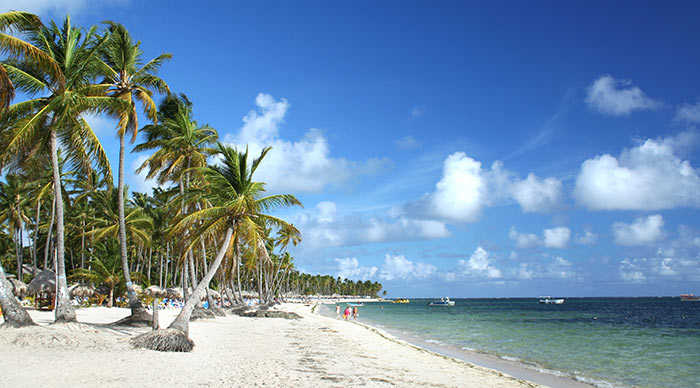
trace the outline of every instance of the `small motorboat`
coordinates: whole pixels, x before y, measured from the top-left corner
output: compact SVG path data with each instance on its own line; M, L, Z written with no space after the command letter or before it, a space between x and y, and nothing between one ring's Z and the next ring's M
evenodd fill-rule
M348 306L353 307L361 307L365 305L362 303L347 303Z
M428 306L435 306L450 307L455 305L455 302L450 300L449 297L445 297L447 298L441 298L440 301L432 301L428 303Z
M547 296L548 297L540 297L539 301L539 304L563 304L565 300L566 299L555 299L551 297Z
M394 300L393 299L392 303L397 304L405 304L410 303L410 300L408 299L403 298L399 298Z
M681 294L680 296L680 300L683 301L700 301L700 296L697 296L693 294Z

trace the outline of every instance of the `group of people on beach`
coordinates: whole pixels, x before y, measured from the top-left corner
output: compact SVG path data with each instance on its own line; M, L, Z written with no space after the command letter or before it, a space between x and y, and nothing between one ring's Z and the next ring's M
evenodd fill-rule
M348 320L352 314L352 316L353 320L357 320L357 318L359 315L359 310L356 306L352 308L348 305L344 311L343 312L343 320ZM339 320L340 316L340 309L341 311L340 305L336 304L336 316Z

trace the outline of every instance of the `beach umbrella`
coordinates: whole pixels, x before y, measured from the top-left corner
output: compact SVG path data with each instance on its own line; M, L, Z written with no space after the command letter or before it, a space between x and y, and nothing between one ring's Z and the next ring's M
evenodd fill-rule
M221 299L221 295L218 291L211 289L209 289L209 293L212 298L215 299L219 300ZM201 300L203 301L207 299L206 293L202 296Z
M133 284L134 291L138 294L140 294L144 291L142 286L135 284Z
M163 298L167 296L167 291L164 289L156 285L153 285L146 288L143 293L148 296L155 298Z
M174 299L180 299L183 297L181 288L167 288L166 290L166 294L167 298Z
M55 294L56 290L56 284L55 273L50 270L42 270L29 284L27 288L28 293L32 295L43 293Z
M28 288L28 286L23 282L19 280L14 278L11 278L7 280L9 280L12 286L12 291L15 296L21 298L25 296L27 292Z
M95 295L95 288L89 285L79 284L73 284L69 289L69 294L71 298L76 297L90 297Z

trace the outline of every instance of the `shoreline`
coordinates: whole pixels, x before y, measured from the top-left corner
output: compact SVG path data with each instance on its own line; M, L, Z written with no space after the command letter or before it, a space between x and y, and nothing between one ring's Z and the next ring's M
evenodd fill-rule
M432 353L436 356L452 359L500 372L518 379L535 383L546 387L569 388L598 388L593 384L578 380L574 376L566 375L562 372L546 369L536 365L529 364L521 360L508 360L494 355L473 350L461 349L447 344L430 342L432 340L422 338L415 334L403 333L383 327L377 322L367 322L365 318L360 318L361 321L355 321L351 322L375 332L388 340L404 344L428 352ZM317 314L329 319L336 320L332 315L325 315L316 310ZM322 305L332 305L332 302L323 302ZM546 370L552 373L545 372Z
M42 326L17 329L3 328L0 335L0 364L4 368L3 377L7 385L20 388L39 386L50 376L52 387L122 387L126 385L148 385L158 387L187 387L199 385L213 387L334 387L357 386L380 387L400 386L447 387L476 386L486 388L535 388L541 385L513 377L498 371L439 354L387 336L378 329L329 318L312 311L312 307L301 304L283 304L277 309L301 314L303 319L290 320L278 318L250 318L235 316L198 320L190 323L190 336L196 344L191 353L165 353L133 348L127 343L132 336L151 329L113 327L106 324L130 314L128 309L96 307L77 310L79 324L49 325L53 312L30 311L31 316ZM159 315L164 328L177 314L177 310L164 310Z

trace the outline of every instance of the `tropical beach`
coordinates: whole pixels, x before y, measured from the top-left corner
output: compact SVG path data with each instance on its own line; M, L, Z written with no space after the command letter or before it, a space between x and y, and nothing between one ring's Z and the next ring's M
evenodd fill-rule
M358 324L324 317L311 312L311 307L300 304L285 304L278 308L301 314L302 319L247 318L234 315L191 323L190 335L197 345L191 353L165 353L133 349L128 340L144 329L116 328L107 324L130 315L128 309L87 308L77 310L78 323L4 330L0 338L0 357L5 385L15 387L29 387L46 382L47 376L51 376L51 387L89 387L97 383L106 387L145 384L167 387L189 387L195 385L214 387L256 387L263 386L286 387L313 386L322 387L361 386L378 387L397 386L452 387L472 386L487 387L536 387L540 385L510 377L500 372L434 354L389 337L385 334ZM31 312L34 320L44 326L53 320L49 312ZM161 316L165 326L175 317L172 312Z
M60 386L357 387L440 387L699 388L700 343L700 77L698 2L682 0L673 3L605 2L470 2L386 1L212 2L49 0L0 0L0 380L10 387Z

